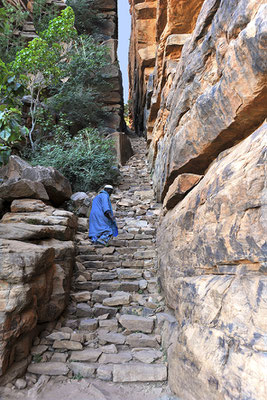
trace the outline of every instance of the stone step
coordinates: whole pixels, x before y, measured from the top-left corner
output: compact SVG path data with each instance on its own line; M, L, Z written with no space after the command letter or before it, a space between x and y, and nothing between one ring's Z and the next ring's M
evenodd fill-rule
M148 365L140 363L132 364L114 365L113 370L113 382L148 382L165 381L167 378L167 368L165 364L158 364Z

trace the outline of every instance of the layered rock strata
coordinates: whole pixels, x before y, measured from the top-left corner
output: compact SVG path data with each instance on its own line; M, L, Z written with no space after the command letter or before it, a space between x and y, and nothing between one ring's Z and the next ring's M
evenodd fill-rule
M133 28L131 54L131 89L136 125L140 132L145 129L150 147L149 156L153 175L154 189L158 200L163 202L164 207L157 234L160 276L168 305L175 313L177 323L164 326L164 341L168 345L169 379L172 388L177 395L185 400L220 399L265 399L267 394L265 374L266 366L266 221L266 122L266 23L266 5L264 1L242 0L233 2L229 0L211 0L192 2L153 1L132 1ZM152 74L147 78L149 71L140 60L137 43L144 48L156 44L155 58L151 64ZM146 32L149 39L139 36L138 27L145 15L151 15L151 7L158 11L151 17L151 30ZM179 13L178 8L187 8L187 12Z
M28 199L19 199L12 202L10 213L5 213L0 222L0 294L1 316L0 339L0 381L2 385L24 373L30 360L29 355L34 337L50 323L54 324L67 305L71 279L74 263L75 249L73 241L77 224L76 217L70 212L56 209L47 205L40 200Z

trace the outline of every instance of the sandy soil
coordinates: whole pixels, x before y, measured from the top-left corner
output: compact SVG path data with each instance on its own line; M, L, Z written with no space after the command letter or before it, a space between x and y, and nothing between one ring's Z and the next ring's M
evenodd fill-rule
M32 400L183 400L172 396L166 385L161 383L149 384L117 384L109 382L105 382L98 380L91 380L83 379L79 382L74 380L63 380L59 378L54 378L40 385L36 385L33 389L29 390L25 389L20 391L9 388L2 389L0 392L0 400L19 400L23 399Z

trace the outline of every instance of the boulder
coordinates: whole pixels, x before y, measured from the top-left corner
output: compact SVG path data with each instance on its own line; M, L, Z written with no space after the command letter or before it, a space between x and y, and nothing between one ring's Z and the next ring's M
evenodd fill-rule
M71 187L69 182L60 172L53 168L40 166L33 167L18 156L11 156L7 165L1 171L4 181L0 187L0 197L10 201L17 198L32 198L44 200L50 200L54 205L58 206L71 197L72 193Z
M68 210L72 211L73 212L77 215L79 216L83 216L88 218L90 213L91 201L90 197L84 192L75 192L77 193L72 194L67 204L68 204Z
M19 157L15 155L13 155L9 157L9 159L8 164L0 169L0 177L5 180L12 179L17 179L21 178L22 172L27 168L31 168L31 165Z
M25 198L31 198L38 199L46 201L49 200L49 197L46 190L44 186L41 182L37 182L27 179L22 179L17 178L13 179L9 179L5 181L0 187L0 195L2 199L9 201L16 199Z
M69 181L58 171L51 167L47 167L38 166L34 167L30 167L23 170L21 177L22 179L26 179L34 181L41 182L44 186L48 194L50 201L56 206L60 205L71 197L72 193L71 187Z

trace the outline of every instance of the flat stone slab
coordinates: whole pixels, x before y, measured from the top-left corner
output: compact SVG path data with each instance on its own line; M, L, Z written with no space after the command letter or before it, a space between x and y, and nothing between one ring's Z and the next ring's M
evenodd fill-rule
M116 279L118 275L117 274L116 272L94 272L92 275L92 280L95 281L111 280Z
M127 338L126 343L132 347L136 348L137 347L147 347L158 348L159 346L155 336L151 336L141 333L134 333L127 336Z
M61 340L59 341L55 341L53 344L53 348L58 349L76 350L82 350L83 348L82 344L76 341Z
M101 364L123 364L128 362L132 360L132 356L130 352L119 352L121 353L113 354L102 354L98 361L100 365Z
M45 363L33 363L28 366L28 372L39 375L47 375L52 376L63 375L67 375L69 371L69 367L65 363L59 362L47 362Z
M132 269L128 268L126 269L117 269L117 271L119 279L123 280L126 279L137 279L142 278L142 270L138 269Z
M97 370L97 378L102 379L100 380L108 381L112 380L113 366L114 365L107 365L103 364L99 366Z
M84 378L88 378L94 376L95 371L97 366L84 363L75 362L71 362L69 365L70 368L75 375L79 375L83 377Z
M81 319L79 327L79 329L84 330L90 332L91 332L95 331L98 327L98 320L96 319Z
M127 338L123 335L119 333L107 332L100 332L99 335L99 339L102 341L115 344L124 344L126 339Z
M117 292L111 297L109 297L103 300L103 305L110 306L128 305L129 304L131 300L131 296L130 293L122 292Z
M128 364L118 365L119 364L113 366L113 382L144 382L165 381L167 378L167 369L166 365L162 364L156 364L152 365L148 364Z
M71 296L71 298L77 302L86 302L91 300L91 293L88 291L83 291L76 293L72 293Z
M139 316L131 315L122 315L119 320L120 324L125 328L131 331L140 331L146 333L150 333L153 331L154 325L154 320L151 318L147 318Z
M138 348L132 350L133 357L137 360L141 362L149 364L162 357L163 354L162 353L160 350L140 348L138 350Z
M96 362L102 353L102 351L98 349L85 349L87 350L79 351L73 351L71 354L70 361L81 361L92 362Z
M54 332L46 337L46 340L53 341L58 340L56 341L61 340L69 340L71 335L69 334L71 333L64 332L58 331L60 332Z

